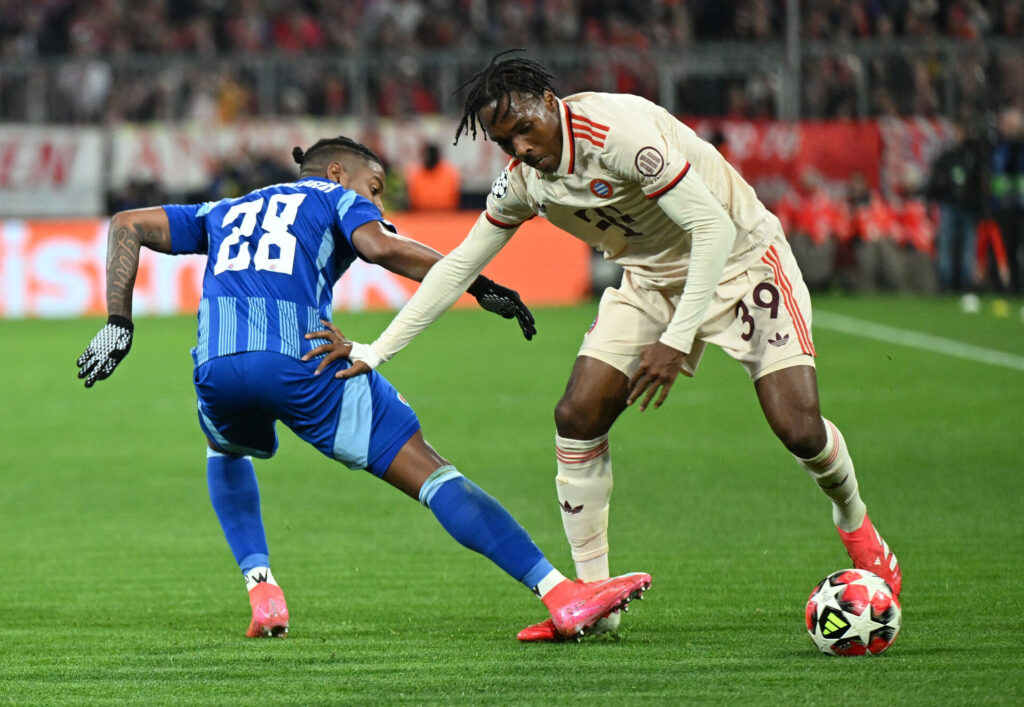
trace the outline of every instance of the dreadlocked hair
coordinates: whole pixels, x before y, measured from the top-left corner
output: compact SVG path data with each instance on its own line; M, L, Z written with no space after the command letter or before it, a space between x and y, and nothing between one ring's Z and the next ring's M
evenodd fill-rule
M487 66L458 88L457 93L470 86L464 105L464 112L455 135L455 145L463 133L470 134L472 138L476 139L478 124L477 113L493 101L500 105L504 98L507 112L513 91L542 96L546 90L554 91L552 85L553 75L542 65L532 60L521 58L510 58L499 61L504 55L525 50L521 49L511 49L496 54ZM499 119L504 116L495 116Z
M364 145L344 136L321 139L305 151L297 146L293 148L292 155L295 162L302 168L309 162L327 151L341 150L356 154L368 160L383 165L383 160L374 152Z

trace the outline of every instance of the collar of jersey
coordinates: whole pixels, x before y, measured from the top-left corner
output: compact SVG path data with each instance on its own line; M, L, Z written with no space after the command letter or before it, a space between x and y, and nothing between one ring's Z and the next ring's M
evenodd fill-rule
M332 182L329 179L315 175L309 175L309 176L301 178L295 181L299 182L309 180L316 180L326 182Z
M575 138L572 129L572 113L567 103L556 97L561 123L560 127L562 134L562 153L558 167L552 176L557 177L563 177L574 173L576 158Z

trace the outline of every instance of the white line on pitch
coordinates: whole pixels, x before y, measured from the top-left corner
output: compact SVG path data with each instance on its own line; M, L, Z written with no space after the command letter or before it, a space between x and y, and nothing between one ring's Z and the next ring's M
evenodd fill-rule
M941 337L893 327L832 312L818 310L814 312L813 326L820 327L852 335L966 359L977 362L1024 371L1024 356L1017 355L977 346Z

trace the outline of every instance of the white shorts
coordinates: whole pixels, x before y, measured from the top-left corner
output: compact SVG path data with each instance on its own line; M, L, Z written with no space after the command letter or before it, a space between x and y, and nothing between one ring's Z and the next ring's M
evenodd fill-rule
M682 363L682 372L689 376L694 375L707 343L716 344L744 366L752 380L789 366L814 365L815 354L811 332L811 306L809 293L787 242L780 232L760 259L739 275L719 283L695 338L694 345ZM670 322L681 295L637 287L627 270L619 287L606 289L602 296L597 317L584 339L578 354L603 361L630 377L638 367L643 349L657 341Z

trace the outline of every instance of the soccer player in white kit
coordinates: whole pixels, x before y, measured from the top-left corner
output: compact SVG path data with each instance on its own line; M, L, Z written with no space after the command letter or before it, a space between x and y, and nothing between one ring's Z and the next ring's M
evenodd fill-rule
M627 405L660 407L680 372L692 377L707 343L718 345L747 369L771 429L832 502L834 523L855 567L876 572L899 594L902 580L897 560L868 518L843 435L819 410L809 294L777 218L762 205L752 189L715 148L658 105L630 94L582 93L559 99L553 91L550 72L533 60L503 57L502 53L472 80L457 138L465 131L475 138L478 127L512 159L494 183L485 209L463 243L432 267L416 293L377 340L368 345L345 341L332 355L348 355L355 363L338 377L363 373L385 362L452 305L526 220L538 215L594 247L625 270L620 287L605 290L595 322L584 338L564 394L556 407L556 486L565 530L579 578L586 581L609 577L607 527L613 474L607 433ZM525 641L559 640L549 620L522 630L518 638ZM604 627L615 628L619 615L612 615Z

